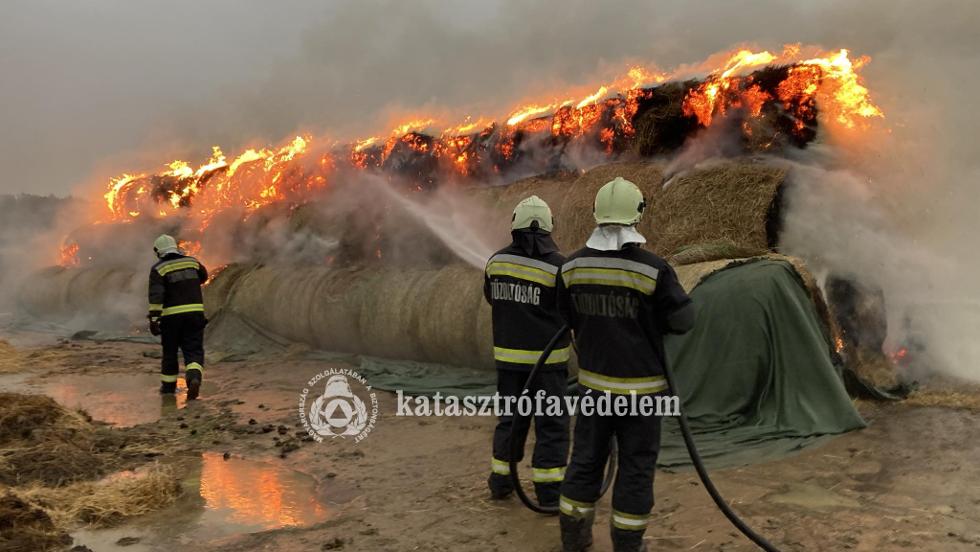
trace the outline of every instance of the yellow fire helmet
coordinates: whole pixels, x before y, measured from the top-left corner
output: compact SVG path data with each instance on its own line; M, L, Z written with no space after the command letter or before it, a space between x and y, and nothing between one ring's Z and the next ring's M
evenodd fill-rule
M594 218L599 225L607 224L634 225L640 221L644 209L646 205L641 191L634 183L621 177L617 177L601 187L596 196L594 204Z
M154 243L154 250L159 257L162 257L168 254L178 252L178 245L176 241L172 236L164 234L157 238Z
M549 206L535 194L522 200L514 209L512 220L512 230L524 229L532 227L532 222L537 221L539 229L550 233L553 229L553 217Z

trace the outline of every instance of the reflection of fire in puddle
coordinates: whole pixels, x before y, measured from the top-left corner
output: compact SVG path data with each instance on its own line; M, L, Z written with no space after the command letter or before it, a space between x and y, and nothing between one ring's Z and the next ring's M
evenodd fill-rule
M273 464L234 458L224 459L220 453L204 453L199 461L185 465L184 494L173 507L141 518L121 527L102 530L81 530L73 535L76 545L82 544L98 551L152 552L175 549L187 543L203 544L211 540L260 531L316 524L327 519L332 513L323 496L318 496L316 480L311 476ZM125 537L138 538L140 542L122 547L115 543ZM350 498L335 493L330 489L331 502L343 502Z
M312 491L316 484L313 479L302 474L267 464L231 458L227 460L217 453L204 453L202 460L200 483L200 496L205 500L206 516L218 516L234 524L240 524L255 529L269 529L313 524L325 520L328 512Z

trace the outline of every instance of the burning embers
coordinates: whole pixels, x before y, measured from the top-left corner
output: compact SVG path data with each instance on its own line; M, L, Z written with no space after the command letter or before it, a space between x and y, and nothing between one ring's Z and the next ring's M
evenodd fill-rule
M747 151L803 147L816 137L818 113L821 123L848 128L859 127L865 119L882 116L856 72L869 60L850 60L847 50L805 59L796 44L777 54L740 50L728 55L706 79L678 82L678 77L634 68L618 81L598 87L584 97L538 103L514 109L502 123L469 118L438 133L435 119L420 117L395 127L387 137L370 137L345 145L314 149L311 137L298 137L278 149L249 149L230 160L215 146L209 160L196 168L177 160L157 174L124 174L111 180L105 198L111 220L187 218L196 232L205 230L217 214L226 212L245 217L263 205L280 202L300 203L348 171L371 171L410 183L419 190L450 180L482 181L574 169L580 154L612 158L627 152L642 155L664 154L678 148L691 134L725 120L739 123ZM76 250L65 258L78 258Z

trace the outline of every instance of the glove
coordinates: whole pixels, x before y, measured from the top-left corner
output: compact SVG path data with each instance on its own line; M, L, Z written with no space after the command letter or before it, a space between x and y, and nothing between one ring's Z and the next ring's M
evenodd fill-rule
M152 336L159 336L161 333L160 323L159 318L153 317L149 319L149 330Z

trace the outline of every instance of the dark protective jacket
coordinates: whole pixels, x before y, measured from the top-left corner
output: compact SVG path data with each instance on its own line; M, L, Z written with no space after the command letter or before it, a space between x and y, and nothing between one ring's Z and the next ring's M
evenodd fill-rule
M527 371L532 368L548 343L564 324L557 309L555 289L557 274L564 259L547 233L536 231L514 231L514 243L494 254L489 260L485 270L484 295L492 309L494 355L498 369ZM569 340L566 336L556 346L541 370L566 369L570 353Z
M628 245L619 251L600 251L586 247L576 252L563 264L556 291L560 311L574 331L580 367L579 383L596 390L624 394L635 391L639 394L660 392L667 388L663 375L664 358L663 335L673 331L670 324L672 316L689 305L691 300L683 290L672 267L658 256L635 245Z
M149 277L149 317L164 316L192 312L204 312L202 286L208 277L207 269L195 258L175 253L165 256L152 267Z

